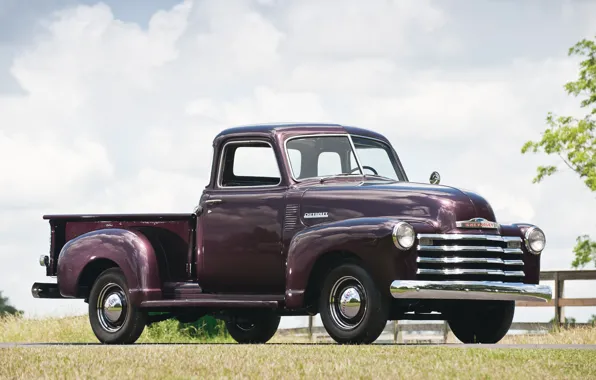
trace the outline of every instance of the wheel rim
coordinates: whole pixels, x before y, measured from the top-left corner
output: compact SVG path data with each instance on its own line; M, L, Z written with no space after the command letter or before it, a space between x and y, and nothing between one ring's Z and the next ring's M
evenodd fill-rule
M359 326L364 318L367 310L367 300L366 293L363 286L359 280L351 276L344 276L337 280L333 286L330 293L329 303L330 313L334 323L344 330L351 330Z
M97 313L100 324L103 329L109 332L118 332L122 327L126 319L128 306L126 297L123 289L118 285L114 283L109 283L103 287L99 294L97 304Z

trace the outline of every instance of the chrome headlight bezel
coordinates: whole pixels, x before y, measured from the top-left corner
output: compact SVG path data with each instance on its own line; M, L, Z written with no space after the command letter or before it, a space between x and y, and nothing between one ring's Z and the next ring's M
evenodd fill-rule
M416 233L412 225L406 222L401 221L395 224L392 231L392 237L394 245L399 249L405 251L411 249L414 245L416 238ZM404 238L411 238L411 242L412 243L408 244L407 239L404 243ZM408 232L407 234L403 234L404 228Z
M524 238L525 246L529 252L535 255L539 255L544 250L546 243L546 238L545 234L540 228L536 226L532 226L525 231ZM529 240L536 231L542 235L542 246L540 249L536 249L532 246L532 242ZM534 241L538 241L535 238Z

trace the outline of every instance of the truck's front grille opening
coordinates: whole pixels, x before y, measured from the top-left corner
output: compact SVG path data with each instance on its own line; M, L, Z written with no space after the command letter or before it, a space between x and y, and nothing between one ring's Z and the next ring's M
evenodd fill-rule
M441 234L419 234L417 265L417 279L433 281L441 280L523 282L524 272L523 252L521 248L522 239L518 237L507 237L495 235Z

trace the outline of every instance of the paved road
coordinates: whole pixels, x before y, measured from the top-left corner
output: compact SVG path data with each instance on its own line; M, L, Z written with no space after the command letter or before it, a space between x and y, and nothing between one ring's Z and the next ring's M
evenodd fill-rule
M568 349L591 350L596 350L596 345L568 344L459 344L400 344L404 346L434 346L458 348L471 348L494 349ZM58 347L77 346L104 347L104 345L97 343L0 343L0 348L29 347ZM201 343L179 344L142 344L138 343L128 347L155 346L173 346L196 345L209 345ZM320 343L316 344L304 343L268 343L268 345L277 345L281 346L288 345L335 345L335 343ZM396 345L392 343L390 344L376 344L379 345ZM234 343L224 343L216 345L225 345Z

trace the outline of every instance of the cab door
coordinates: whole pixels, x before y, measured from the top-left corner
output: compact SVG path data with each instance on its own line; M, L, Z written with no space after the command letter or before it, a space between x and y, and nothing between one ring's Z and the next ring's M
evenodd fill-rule
M216 180L211 189L206 190L203 199L203 211L199 220L202 236L201 268L198 272L199 282L204 291L238 293L283 294L285 290L285 265L282 250L282 227L286 188L282 184L278 161L270 140L233 139L227 141L221 150Z

